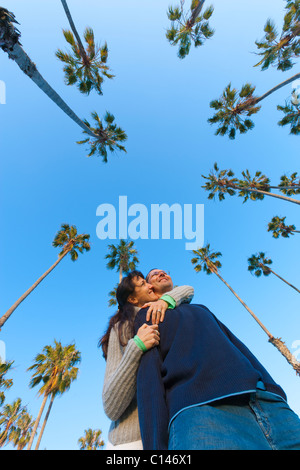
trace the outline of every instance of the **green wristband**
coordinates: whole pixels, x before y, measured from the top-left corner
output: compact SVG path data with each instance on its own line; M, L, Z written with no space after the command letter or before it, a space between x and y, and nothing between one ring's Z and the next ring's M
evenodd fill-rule
M133 339L139 348L144 352L148 351L147 350L146 346L145 345L141 339L136 335Z
M170 309L174 309L176 306L176 302L170 295L166 294L159 298L164 301L167 302L169 310Z

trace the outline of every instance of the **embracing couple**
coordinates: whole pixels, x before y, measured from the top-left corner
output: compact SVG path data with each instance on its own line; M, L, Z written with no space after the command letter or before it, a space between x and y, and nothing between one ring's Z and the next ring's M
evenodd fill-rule
M106 332L99 342L106 362L106 367L102 397L105 413L112 420L106 450L300 450L300 420L287 404L285 393L256 358L240 340L204 306L191 303L195 290L189 286L173 287L172 278L162 269L152 269L146 277L140 271L133 271L120 282L117 291L118 311L111 318Z

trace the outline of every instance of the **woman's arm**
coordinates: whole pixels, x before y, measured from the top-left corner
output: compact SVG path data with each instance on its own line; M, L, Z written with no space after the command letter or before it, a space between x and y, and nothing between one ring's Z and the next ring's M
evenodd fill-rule
M139 329L136 336L139 341L136 343L136 337L129 340L126 348L122 351L117 330L114 327L111 331L109 339L107 355L107 361L102 395L104 410L108 417L113 421L120 418L130 404L136 392L136 382L137 370L139 366L140 360L144 350L150 349L159 344L159 334L157 325L148 325L144 324ZM143 350L140 347L142 342Z
M173 302L173 308L177 307L178 306L183 303L190 303L194 296L194 288L191 286L183 285L185 286L178 286L166 293L162 296L159 298L168 301L169 296L170 297L175 301L175 306ZM172 303L171 301L171 305L172 307Z
M131 402L136 392L136 377L139 364L143 352L131 338L125 349L123 354L116 329L111 330L108 346L107 359L102 397L104 410L107 416L113 421L119 419L125 411Z
M183 303L190 303L193 298L194 294L194 288L190 286L178 286L161 296L157 301L149 302L144 305L142 308L149 307L147 313L146 317L146 321L149 321L152 316L152 322L153 324L161 322L164 320L165 313L168 308L172 309L178 306Z

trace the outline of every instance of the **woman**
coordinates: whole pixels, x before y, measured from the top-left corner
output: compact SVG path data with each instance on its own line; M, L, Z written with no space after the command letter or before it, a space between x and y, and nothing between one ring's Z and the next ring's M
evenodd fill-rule
M157 324L148 325L144 323L134 338L134 320L137 313L146 303L152 302L155 307L151 309L153 318L160 314L161 320L169 305L166 301L158 298L151 285L146 282L142 273L138 271L134 271L122 280L117 290L118 312L111 318L106 332L99 342L106 360L106 367L102 399L105 413L112 421L109 431L107 449L141 450L143 448L140 433L136 396L136 376L140 360L145 351L159 344L159 333ZM193 288L188 286L178 287L167 293L171 297L176 299L176 306L185 301L190 300L193 295ZM137 304L133 305L133 299L139 299Z

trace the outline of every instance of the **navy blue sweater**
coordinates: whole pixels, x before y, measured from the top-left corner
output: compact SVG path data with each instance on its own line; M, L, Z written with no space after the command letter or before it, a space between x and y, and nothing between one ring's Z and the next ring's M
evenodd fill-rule
M265 384L266 390L277 394L286 399L285 393L280 386L275 383L271 376L243 343L203 305L191 304L183 304L172 310L167 310L164 321L160 325L160 345L147 351L142 357L137 376L137 395L139 419L144 450L163 450L168 449L168 428L170 420L183 408L190 406L214 401L222 397L255 391L259 379ZM145 321L147 309L143 309L138 312L135 322L135 332Z

